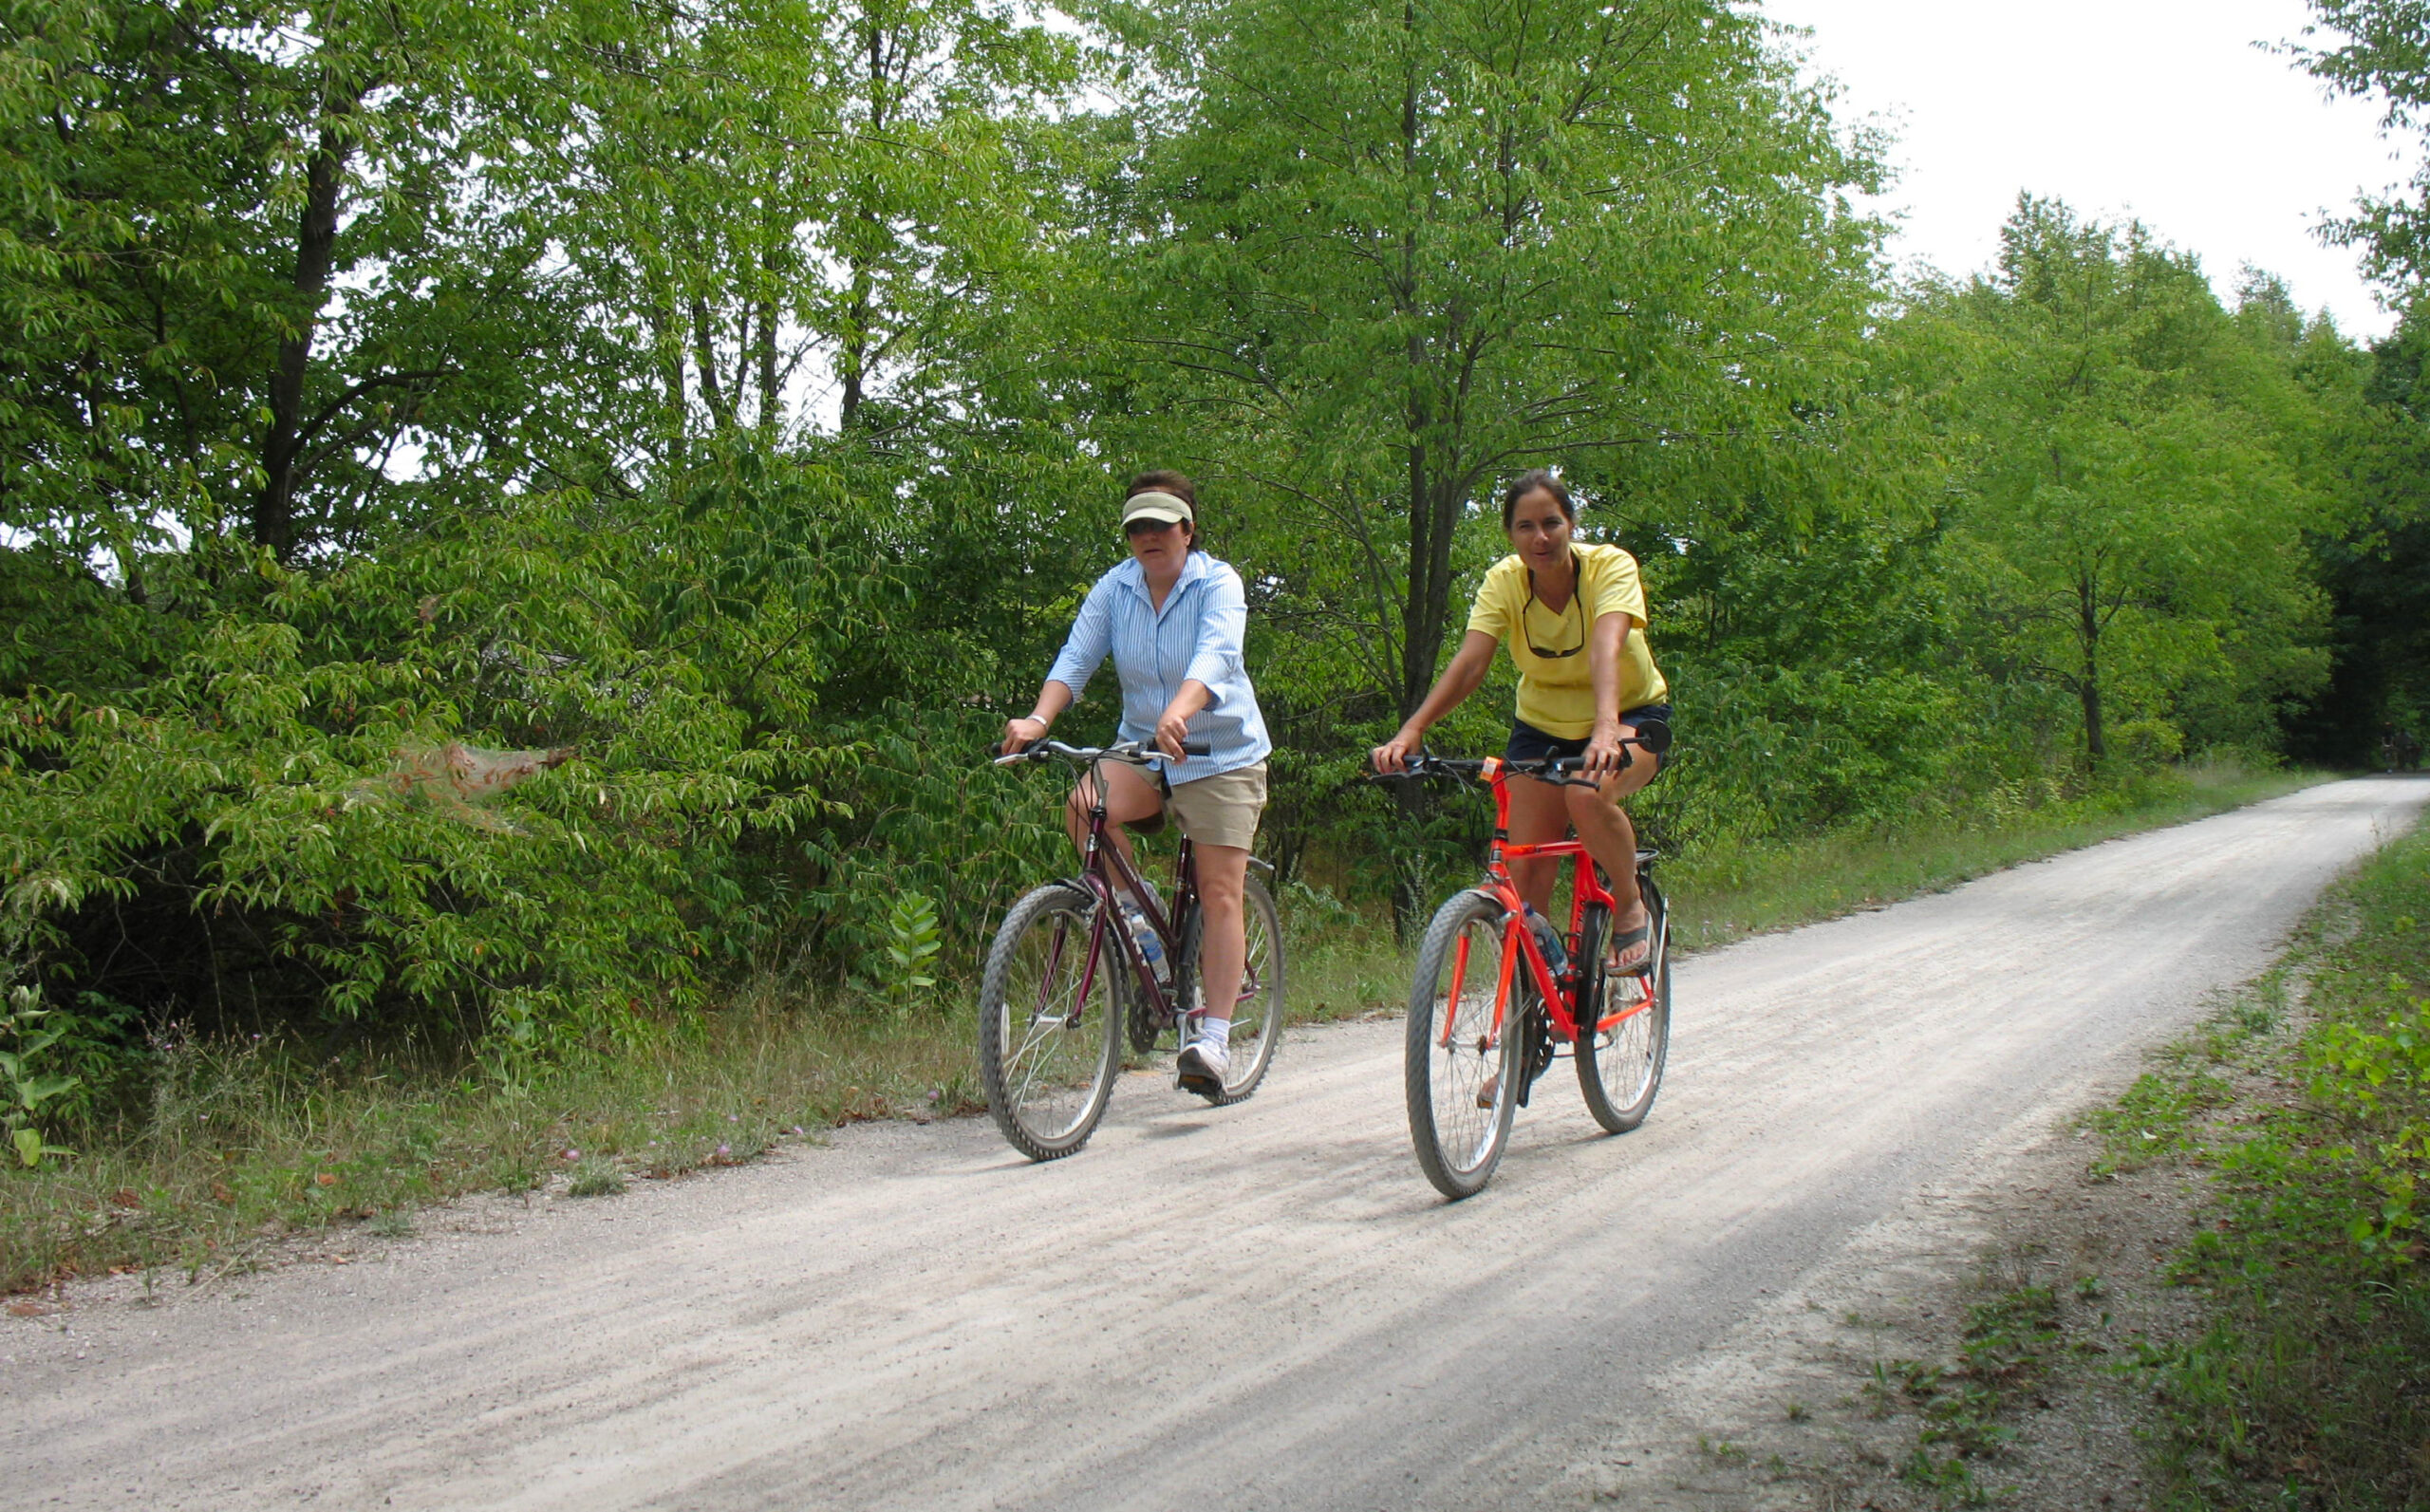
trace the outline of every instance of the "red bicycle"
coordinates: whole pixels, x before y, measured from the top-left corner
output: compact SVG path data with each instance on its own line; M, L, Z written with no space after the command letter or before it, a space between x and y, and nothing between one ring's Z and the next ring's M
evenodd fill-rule
M1595 786L1578 775L1579 757L1523 762L1418 757L1407 764L1410 776L1443 775L1491 786L1498 818L1484 881L1449 898L1434 915L1419 951L1407 1017L1405 1064L1407 1105L1416 1156L1430 1182L1452 1200L1470 1196L1486 1185L1503 1155L1518 1107L1527 1102L1533 1084L1567 1046L1587 1107L1600 1127L1616 1135L1636 1129L1651 1111L1665 1065L1670 1017L1667 906L1651 873L1657 850L1636 851L1636 879L1650 912L1648 955L1637 965L1615 970L1602 959L1616 900L1579 840L1516 846L1508 843L1508 778L1520 775L1561 785ZM1505 863L1522 857L1571 858L1575 864L1565 963L1557 971L1538 939ZM1670 744L1668 727L1650 723L1625 742L1658 756Z

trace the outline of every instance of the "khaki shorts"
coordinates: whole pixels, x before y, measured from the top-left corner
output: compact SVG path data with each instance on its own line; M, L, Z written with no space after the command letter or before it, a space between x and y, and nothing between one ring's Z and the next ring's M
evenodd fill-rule
M1166 810L1186 835L1198 844L1230 846L1251 849L1267 797L1267 765L1263 762L1171 786L1159 779L1165 794Z

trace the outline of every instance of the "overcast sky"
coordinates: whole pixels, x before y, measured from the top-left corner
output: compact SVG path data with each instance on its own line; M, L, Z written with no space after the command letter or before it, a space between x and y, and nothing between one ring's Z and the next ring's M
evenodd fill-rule
M2313 79L2252 45L2295 39L2309 16L2303 0L2050 0L2032 5L1965 0L1764 0L1772 20L1808 28L1811 65L1842 84L1841 118L1880 117L1897 138L1889 157L1900 172L1884 203L1905 215L1892 251L1958 274L1988 267L1996 252L1997 230L2021 189L2064 199L2081 213L2109 220L2132 214L2178 247L2196 252L2221 295L2232 295L2240 265L2252 263L2286 278L2301 307L2329 309L2342 329L2368 338L2390 327L2347 250L2324 246L2310 233L2325 215L2349 207L2358 192L2401 182L2409 168L2376 133L2377 111L2365 102L2326 100Z

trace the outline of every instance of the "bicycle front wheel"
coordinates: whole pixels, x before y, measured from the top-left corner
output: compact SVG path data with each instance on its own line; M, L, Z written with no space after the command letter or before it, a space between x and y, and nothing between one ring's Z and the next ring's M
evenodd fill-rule
M1057 883L1036 889L1017 903L1004 919L987 957L980 992L979 1065L990 1112L1006 1140L1036 1162L1060 1158L1084 1147L1105 1111L1118 1068L1123 1023L1114 978L1125 965L1115 950L1090 958L1096 902L1087 893Z
M1608 1133L1625 1133L1640 1126L1652 1108L1666 1062L1671 1006L1666 907L1651 878L1640 874L1640 883L1651 915L1652 961L1643 975L1605 971L1598 947L1592 967L1595 979L1587 999L1592 1020L1580 1022L1575 1055L1581 1091L1591 1115Z
M1243 1101L1255 1092L1270 1067L1284 1022L1285 975L1281 928L1277 905L1262 882L1253 875L1244 880L1244 958L1239 996L1231 1013L1227 1068L1221 1094L1209 1099L1219 1106ZM1205 1007L1197 962L1203 936L1203 910L1192 908L1179 941L1177 978L1182 1001L1188 1012L1196 1013Z
M1405 1078L1409 1119L1417 1160L1430 1183L1449 1199L1466 1198L1486 1185L1506 1146L1524 1066L1517 1052L1524 1037L1520 1032L1520 996L1515 981L1504 1001L1504 911L1497 901L1469 889L1447 901L1434 916L1419 952L1406 1023Z

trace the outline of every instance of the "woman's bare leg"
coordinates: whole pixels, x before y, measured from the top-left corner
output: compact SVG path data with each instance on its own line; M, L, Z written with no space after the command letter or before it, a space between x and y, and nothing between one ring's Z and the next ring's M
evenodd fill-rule
M1538 845L1557 842L1563 838L1571 821L1564 795L1574 791L1522 775L1509 780L1510 809L1509 837L1513 845ZM1560 865L1557 858L1523 857L1507 863L1521 896L1541 913L1547 913Z
M1244 885L1250 850L1240 847L1202 844L1195 846L1195 864L1202 924L1199 970L1207 1018L1227 1024L1239 997L1245 958Z
M1135 872L1138 865L1125 825L1155 817L1163 812L1163 796L1154 784L1136 768L1124 764L1109 762L1099 769L1107 778L1108 839ZM1083 775L1067 800L1067 829L1076 849L1084 851L1094 791L1091 776Z
M1615 899L1614 936L1646 926L1651 919L1637 884L1636 867L1636 837L1634 823L1618 801L1644 787L1658 771L1658 759L1632 749L1630 765L1602 783L1599 789L1562 788L1568 818L1590 853L1603 870ZM1615 963L1625 968L1644 960L1651 942L1639 942L1621 952Z

